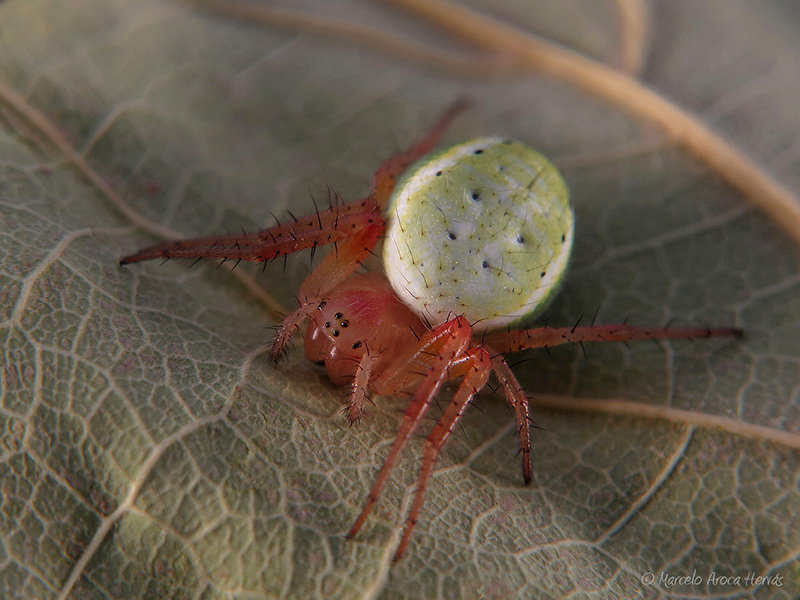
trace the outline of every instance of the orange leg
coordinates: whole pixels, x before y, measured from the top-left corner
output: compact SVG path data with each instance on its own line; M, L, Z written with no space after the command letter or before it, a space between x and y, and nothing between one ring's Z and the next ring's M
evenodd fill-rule
M372 191L369 197L347 204L334 206L304 218L290 221L256 233L237 235L211 236L154 245L121 259L120 264L129 264L153 259L188 258L234 260L262 262L305 249L342 241L359 229L366 227L382 219L379 213L386 207L398 178L413 163L436 147L452 119L469 105L467 101L461 100L453 104L440 118L424 138L406 150L386 160L377 170L372 180Z
M405 412L399 432L360 514L347 535L348 539L353 538L358 532L376 504L401 453L426 413L430 405L441 386L449 377L448 369L455 359L467 349L471 340L472 328L463 317L458 317L426 332L416 345L413 353L417 359L424 360L429 363L428 371L416 392L413 400ZM400 361L407 361L408 357L401 357Z
M492 363L494 371L504 390L505 396L514 408L520 442L520 452L522 456L522 465L523 479L526 486L532 482L532 449L530 429L529 407L528 398L523 388L506 362L502 354L497 353L495 349L487 345L485 348L493 354Z
M433 150L439 143L449 125L455 117L469 106L470 102L465 99L460 99L451 105L434 125L424 138L406 150L389 158L377 170L373 178L371 196L382 211L388 207L388 202L398 179L412 164Z
M404 553L421 512L433 466L454 428L458 424L471 400L485 386L492 368L491 360L487 351L478 347L472 347L465 352L459 366L459 370L466 369L463 380L447 409L425 442L423 460L414 500L408 517L403 535L394 557L394 562L399 561Z
M741 337L742 331L736 328L658 328L640 327L623 324L614 325L574 327L570 328L559 328L543 327L532 329L511 331L492 334L485 337L486 344L503 354L517 352L526 349L548 347L568 343L595 341L622 342L638 340L681 339L695 339L717 337Z
M527 485L532 481L532 461L528 399L523 389L504 359L502 355L528 349L554 346L562 344L589 341L602 341L621 342L652 339L682 339L720 337L731 337L741 335L741 330L733 328L648 328L621 324L615 325L562 328L544 327L526 330L518 330L491 334L484 337L484 347L492 353L493 368L504 389L506 397L515 409L520 439L520 450L522 454L523 479Z
M342 241L358 230L384 221L371 197L347 204L334 206L329 209L301 219L290 221L256 233L237 235L213 236L165 243L149 247L120 260L121 265L156 259L185 258L239 260L262 262L305 249Z

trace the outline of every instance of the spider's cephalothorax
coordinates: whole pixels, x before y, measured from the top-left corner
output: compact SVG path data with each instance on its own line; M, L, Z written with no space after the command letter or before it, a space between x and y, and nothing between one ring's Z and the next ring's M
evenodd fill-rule
M122 265L157 258L208 258L261 261L329 243L337 245L300 286L299 307L283 321L273 342L270 355L277 361L294 332L308 318L305 345L307 358L324 366L334 384L351 386L346 412L352 425L360 419L370 394L409 393L412 397L398 434L364 506L347 537L355 537L377 501L399 457L442 385L449 380L461 381L425 444L419 483L395 559L402 557L418 518L435 461L469 403L494 372L514 410L519 433L524 482L532 480L530 425L527 398L502 354L575 342L732 336L741 333L735 328L641 328L623 324L560 328L510 329L511 325L546 306L563 278L573 239L573 216L567 189L559 173L545 157L521 143L498 138L478 138L431 155L449 123L465 106L456 102L421 141L383 163L376 172L369 196L253 234L208 237L156 245L120 260ZM383 236L385 277L374 274L353 274Z
M332 291L310 316L310 322L305 333L305 351L308 358L317 364L324 365L332 382L340 386L352 383L359 363L367 361L364 357L374 357L374 364L369 365L373 371L382 371L403 349L413 345L426 328L417 316L398 300L385 278L371 273L352 276ZM351 421L358 420L358 415L350 414Z

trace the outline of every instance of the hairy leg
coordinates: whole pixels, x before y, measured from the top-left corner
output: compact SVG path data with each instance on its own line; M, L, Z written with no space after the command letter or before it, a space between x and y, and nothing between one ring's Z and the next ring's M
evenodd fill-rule
M698 339L716 337L738 337L742 335L742 330L735 328L663 328L641 327L623 324L574 327L562 328L542 327L533 329L509 331L487 335L484 339L485 343L501 353L510 353L533 348L545 348L562 344L595 341L620 342L639 340L684 339Z
M373 177L371 196L381 210L385 210L398 178L415 162L433 150L440 142L447 128L455 117L469 106L470 102L465 99L459 99L450 106L433 126L425 137L406 150L391 157L380 166Z
M463 370L464 377L451 402L425 442L423 460L414 500L408 517L403 535L394 557L394 562L399 562L405 551L422 509L429 480L431 476L434 464L455 427L461 419L472 398L483 388L487 381L492 368L491 360L487 351L478 347L473 347L464 352L459 371Z
M528 399L523 389L504 359L502 355L527 349L547 347L568 343L576 343L590 341L624 342L637 340L680 339L691 339L717 337L732 337L741 335L741 330L734 328L649 328L620 324L614 325L561 328L542 327L533 329L511 331L491 334L484 337L484 347L492 353L493 368L504 389L506 396L515 410L520 439L520 450L522 454L523 479L527 485L532 481L532 464L530 430L530 421L528 411Z
M415 346L412 355L430 366L416 392L413 400L405 412L401 425L392 447L377 477L374 485L362 510L346 537L351 538L357 534L374 507L401 453L426 413L430 405L441 386L449 377L448 368L469 346L473 330L463 317L458 317L426 332ZM410 360L405 356L400 358L402 364L418 365L419 361Z
M520 441L520 452L522 456L522 469L524 484L529 485L532 480L532 449L530 428L531 420L529 414L529 406L527 394L504 359L503 355L498 353L494 347L484 346L492 355L492 365L495 373L504 390L505 396L514 409L517 423L517 428Z
M205 259L240 260L262 262L305 249L342 241L357 231L384 220L371 197L350 203L332 206L328 209L303 218L286 222L256 233L235 235L211 236L165 243L152 246L121 259L120 264L128 264L155 259L189 258Z

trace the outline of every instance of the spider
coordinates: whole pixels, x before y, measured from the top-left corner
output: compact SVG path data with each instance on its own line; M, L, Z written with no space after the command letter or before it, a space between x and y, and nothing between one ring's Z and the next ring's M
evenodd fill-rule
M453 118L465 108L466 101L454 102L420 141L380 164L367 197L346 204L332 203L328 209L252 234L213 236L156 245L121 259L121 265L156 259L182 258L263 261L329 243L335 246L300 286L298 307L279 326L269 354L277 362L295 331L308 319L305 335L305 356L325 369L334 385L350 387L345 413L351 425L360 421L371 395L407 394L412 397L392 446L364 506L346 537L356 537L377 502L399 458L445 381L460 380L448 406L425 441L418 486L393 561L403 557L422 509L433 466L467 407L494 373L515 413L525 485L532 481L531 422L526 394L503 356L508 353L569 343L739 336L736 328L647 328L624 324L513 329L514 323L541 310L555 293L564 274L573 239L573 214L566 185L557 170L545 157L517 141L481 137L432 154ZM382 237L384 275L355 272Z

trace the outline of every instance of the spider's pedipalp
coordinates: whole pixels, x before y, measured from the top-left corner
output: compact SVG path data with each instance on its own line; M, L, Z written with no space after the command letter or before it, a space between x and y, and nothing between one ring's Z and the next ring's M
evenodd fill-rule
M368 349L362 356L357 366L355 375L353 379L351 391L348 398L348 405L346 409L347 418L351 425L355 424L361 419L364 409L364 405L369 399L368 391L370 378L375 367L380 359L380 355L370 353Z

